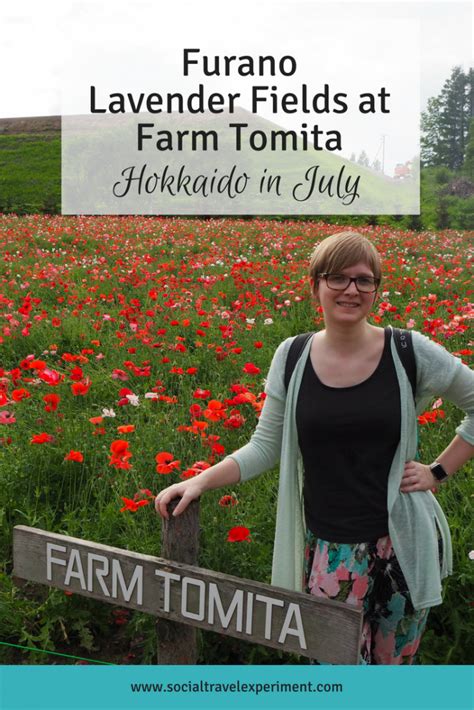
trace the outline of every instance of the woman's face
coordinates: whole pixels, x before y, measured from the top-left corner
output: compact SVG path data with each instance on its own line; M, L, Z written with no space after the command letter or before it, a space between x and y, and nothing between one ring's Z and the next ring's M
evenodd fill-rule
M367 318L372 310L376 297L376 292L368 293L358 291L353 281L343 290L335 290L328 287L325 278L320 278L315 287L313 278L310 280L312 291L322 307L326 323L344 323L351 324ZM339 273L351 277L374 277L373 271L366 263L360 262L354 265L342 269Z

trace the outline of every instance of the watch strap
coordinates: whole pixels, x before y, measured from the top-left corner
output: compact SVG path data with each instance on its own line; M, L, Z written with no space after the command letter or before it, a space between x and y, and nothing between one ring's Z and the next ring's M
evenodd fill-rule
M440 482L447 481L448 475L441 463L436 461L430 465L430 469L434 477Z

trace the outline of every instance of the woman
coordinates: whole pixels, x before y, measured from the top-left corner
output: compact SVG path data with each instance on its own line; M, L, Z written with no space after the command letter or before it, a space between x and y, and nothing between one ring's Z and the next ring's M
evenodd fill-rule
M173 515L178 515L206 490L235 484L271 468L280 459L280 475L272 579L274 585L335 599L363 608L364 620L360 661L367 664L396 664L413 662L430 607L441 603L441 579L451 572L452 557L449 530L442 511L431 491L456 472L474 453L474 374L461 361L421 334L411 332L417 372L416 408L419 413L433 396L443 396L470 413L457 429L455 438L430 466L414 460L417 448L416 415L410 383L396 348L391 328L382 329L366 321L373 308L381 278L381 261L375 247L357 232L343 232L324 239L314 250L309 267L312 294L323 310L325 328L309 338L295 366L286 391L284 377L286 360L293 337L280 344L273 358L265 389L267 398L251 442L195 478L166 488L156 497L156 510L168 518L167 505L174 497L181 497Z

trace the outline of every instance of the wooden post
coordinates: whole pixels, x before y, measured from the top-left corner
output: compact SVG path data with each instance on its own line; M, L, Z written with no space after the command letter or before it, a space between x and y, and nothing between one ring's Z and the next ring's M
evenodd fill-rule
M168 505L169 519L162 519L162 541L161 554L163 558L192 565L197 565L199 548L199 500L192 501L183 513L175 518L171 515L181 499L175 499ZM164 665L197 664L197 628L188 625L162 618L157 621L157 664Z

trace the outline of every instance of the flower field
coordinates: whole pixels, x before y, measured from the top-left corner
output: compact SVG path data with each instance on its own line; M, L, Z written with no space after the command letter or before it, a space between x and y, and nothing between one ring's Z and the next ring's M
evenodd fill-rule
M0 536L2 567L0 574L0 641L122 663L154 662L154 620L147 616L32 584L18 590L11 582L13 525L21 524L159 556L161 521L152 508L154 495L164 487L200 472L248 441L264 402L264 378L276 346L287 336L322 327L322 317L310 300L306 274L308 257L315 243L338 229L321 222L123 217L0 216ZM471 283L468 258L472 232L403 232L380 226L359 228L375 243L383 258L383 281L371 322L418 329L469 363L473 361ZM268 583L270 575L277 480L276 470L237 488L208 493L201 502L201 566ZM432 611L420 653L423 663L467 663L474 629L472 591L472 489L468 482L468 465L438 495L453 532L455 574L446 582L445 603ZM450 441L462 414L438 398L419 418L420 460L431 463ZM301 662L277 652L205 633L201 641L201 663L276 663ZM55 656L0 645L0 660L17 663L52 663Z

